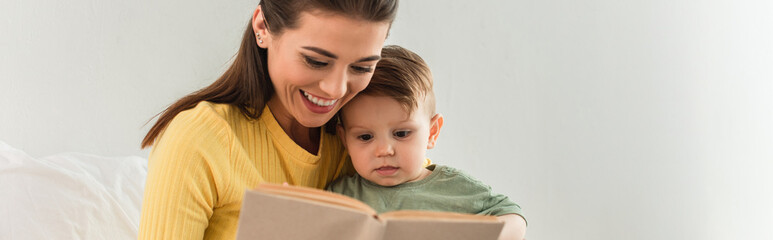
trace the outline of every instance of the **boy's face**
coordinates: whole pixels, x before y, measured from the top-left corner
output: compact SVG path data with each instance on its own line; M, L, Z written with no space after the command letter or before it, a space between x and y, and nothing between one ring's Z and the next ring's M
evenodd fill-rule
M442 123L442 117L438 114L432 117L428 116L421 103L410 116L397 101L389 97L379 96L359 95L342 108L343 114L343 128L339 125L339 133L352 159L353 166L360 175L370 181L383 186L392 186L422 179L431 173L424 166L426 149L433 148Z

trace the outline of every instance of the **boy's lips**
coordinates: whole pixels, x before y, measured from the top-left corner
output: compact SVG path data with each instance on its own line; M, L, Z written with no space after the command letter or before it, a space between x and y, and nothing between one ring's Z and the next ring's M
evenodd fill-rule
M399 167L389 166L381 166L383 167L376 168L375 171L380 175L385 176L389 176L393 175L398 171Z

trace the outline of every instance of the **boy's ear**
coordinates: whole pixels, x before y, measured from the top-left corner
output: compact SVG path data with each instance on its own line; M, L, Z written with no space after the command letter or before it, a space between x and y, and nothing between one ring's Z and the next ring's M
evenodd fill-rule
M341 140L344 146L346 146L345 130L341 124L337 124L336 127L336 133Z
M439 133L443 125L443 119L442 115L438 113L430 120L430 133L428 141L427 149L431 149L434 148L435 144L436 144Z

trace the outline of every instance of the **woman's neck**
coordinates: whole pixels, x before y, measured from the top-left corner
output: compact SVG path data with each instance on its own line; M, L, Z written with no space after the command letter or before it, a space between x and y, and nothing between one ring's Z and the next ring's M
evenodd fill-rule
M279 100L275 98L271 98L267 104L270 109L272 114L285 133L298 145L310 153L314 155L318 154L320 139L320 128L311 128L301 125L284 107Z

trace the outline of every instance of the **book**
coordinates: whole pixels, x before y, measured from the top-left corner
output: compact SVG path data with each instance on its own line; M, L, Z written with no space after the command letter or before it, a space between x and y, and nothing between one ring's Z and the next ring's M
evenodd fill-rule
M237 240L264 239L273 239L290 240L294 239L345 240L406 240L419 239L424 240L473 239L478 240L497 239L504 225L497 217L447 212L438 212L414 210L403 210L379 214L372 208L359 200L339 194L311 188L273 184L259 184L256 188L245 192L238 223Z

